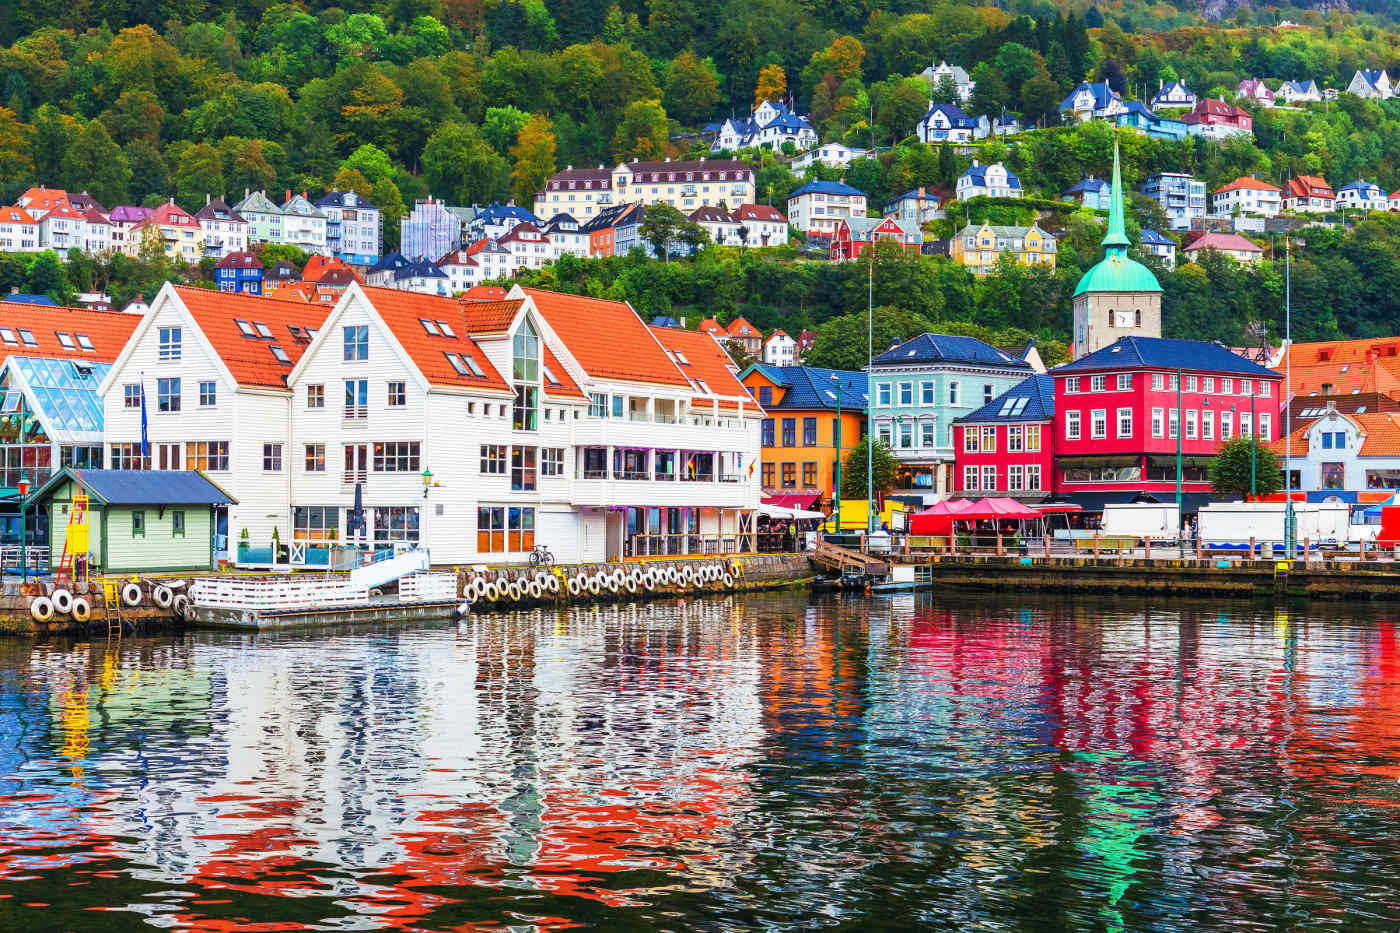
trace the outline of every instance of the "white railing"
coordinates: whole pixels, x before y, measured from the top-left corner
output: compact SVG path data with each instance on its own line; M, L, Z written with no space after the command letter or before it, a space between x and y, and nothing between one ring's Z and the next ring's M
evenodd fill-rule
M29 545L25 550L27 557L27 565L30 573L38 574L47 572L50 553L50 548L46 545ZM11 545L0 548L0 569L12 569L17 572L21 569L21 549L19 545Z
M429 602L454 600L457 595L457 575L449 571L441 572L417 572L406 575L399 582L399 594L400 602Z
M318 608L368 603L369 591L343 579L202 578L195 581L191 589L191 597L195 606L257 611L275 611Z

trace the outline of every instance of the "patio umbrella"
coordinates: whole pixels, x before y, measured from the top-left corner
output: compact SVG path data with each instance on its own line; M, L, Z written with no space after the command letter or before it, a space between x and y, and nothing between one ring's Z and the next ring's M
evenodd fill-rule
M358 532L363 533L367 531L363 503L363 484L357 483L354 490L353 508L347 518L346 528L347 538Z

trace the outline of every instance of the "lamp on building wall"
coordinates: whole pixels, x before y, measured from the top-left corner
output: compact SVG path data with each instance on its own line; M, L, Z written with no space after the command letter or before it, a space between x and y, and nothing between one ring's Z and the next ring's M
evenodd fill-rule
M433 480L433 474L430 469L424 469L423 473L421 474L424 490L423 494L425 499L427 498L429 489L434 485Z

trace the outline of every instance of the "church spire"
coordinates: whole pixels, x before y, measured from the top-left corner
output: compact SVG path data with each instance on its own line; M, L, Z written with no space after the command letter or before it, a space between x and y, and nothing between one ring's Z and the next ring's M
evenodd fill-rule
M1102 243L1110 257L1123 256L1130 242L1126 235L1124 223L1124 207L1120 165L1119 145L1115 134L1113 171L1111 188L1109 214L1107 231Z

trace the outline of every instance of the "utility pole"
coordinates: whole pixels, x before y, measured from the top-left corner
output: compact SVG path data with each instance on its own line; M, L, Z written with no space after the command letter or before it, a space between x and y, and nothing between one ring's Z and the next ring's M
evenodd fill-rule
M1182 439L1184 424L1182 406L1182 387L1183 371L1179 367L1176 374L1177 406L1176 443L1176 502L1178 509L1178 528L1179 554L1183 559L1185 555L1185 544L1183 530L1183 515L1182 510L1183 502L1182 479L1183 457Z
M867 402L867 432L866 436L867 448L867 535L873 533L877 528L874 496L873 491L873 453L874 435L872 419L873 405ZM867 368L868 394L873 386L868 385L873 375L873 266L874 252L873 243L868 251L870 259L868 269L868 361Z
M1286 263L1285 268L1285 352L1286 356L1285 375L1286 383L1284 399L1285 406L1284 415L1285 426L1284 459L1285 485L1285 550L1289 560L1292 559L1295 547L1296 531L1291 485L1291 471L1288 464L1291 439L1291 238L1285 230Z

